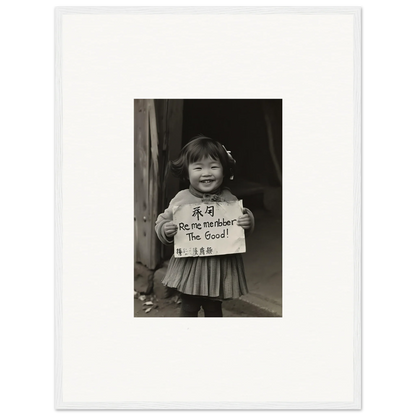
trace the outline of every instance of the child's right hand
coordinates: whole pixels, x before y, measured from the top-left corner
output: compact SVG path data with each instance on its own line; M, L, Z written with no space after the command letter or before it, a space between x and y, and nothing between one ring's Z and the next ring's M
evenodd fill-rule
M172 221L167 223L164 226L164 232L167 238L170 238L177 234L178 229L177 225L173 222Z

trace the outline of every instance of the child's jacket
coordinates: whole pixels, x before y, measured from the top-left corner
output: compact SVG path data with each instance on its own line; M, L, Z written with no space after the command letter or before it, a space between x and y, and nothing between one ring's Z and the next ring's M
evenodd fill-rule
M200 257L188 257L176 258L172 256L169 263L166 275L162 283L169 287L176 288L179 292L191 295L204 296L220 299L237 298L248 292L243 264L242 255L236 254ZM164 224L173 220L173 207L181 205L217 201L237 201L236 197L226 188L221 189L217 194L203 194L191 187L186 190L180 191L171 201L168 208L157 218L155 230L160 241L166 245L173 244L173 239L169 240L164 233L163 228ZM251 216L252 226L248 233L254 229L254 217L250 210L245 208L247 214Z

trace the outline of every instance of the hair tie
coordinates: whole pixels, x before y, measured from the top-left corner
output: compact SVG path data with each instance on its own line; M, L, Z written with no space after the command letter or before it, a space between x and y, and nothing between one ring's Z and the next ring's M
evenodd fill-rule
M233 165L236 164L236 160L232 157L231 152L226 149L224 145L222 145L222 146L227 154L230 162L232 166ZM233 174L232 176L228 179L233 180L234 176Z

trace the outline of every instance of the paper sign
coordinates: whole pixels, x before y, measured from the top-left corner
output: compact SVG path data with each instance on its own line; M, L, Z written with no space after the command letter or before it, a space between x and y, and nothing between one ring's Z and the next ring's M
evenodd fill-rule
M174 253L175 257L191 257L220 255L246 252L244 228L237 225L237 219L243 214L242 209L243 208L242 201L234 201L232 202L218 202L191 204L179 206L173 208L173 220L178 227L178 231L174 238Z

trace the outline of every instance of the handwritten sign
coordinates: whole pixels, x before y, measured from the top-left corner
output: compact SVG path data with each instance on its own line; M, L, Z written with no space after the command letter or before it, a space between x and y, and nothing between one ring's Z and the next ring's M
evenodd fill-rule
M236 224L238 217L242 215L242 201L232 202L216 202L208 203L190 204L179 206L173 208L173 221L178 225L178 231L174 238L174 253L175 257L191 257L220 255L246 252L244 229Z

